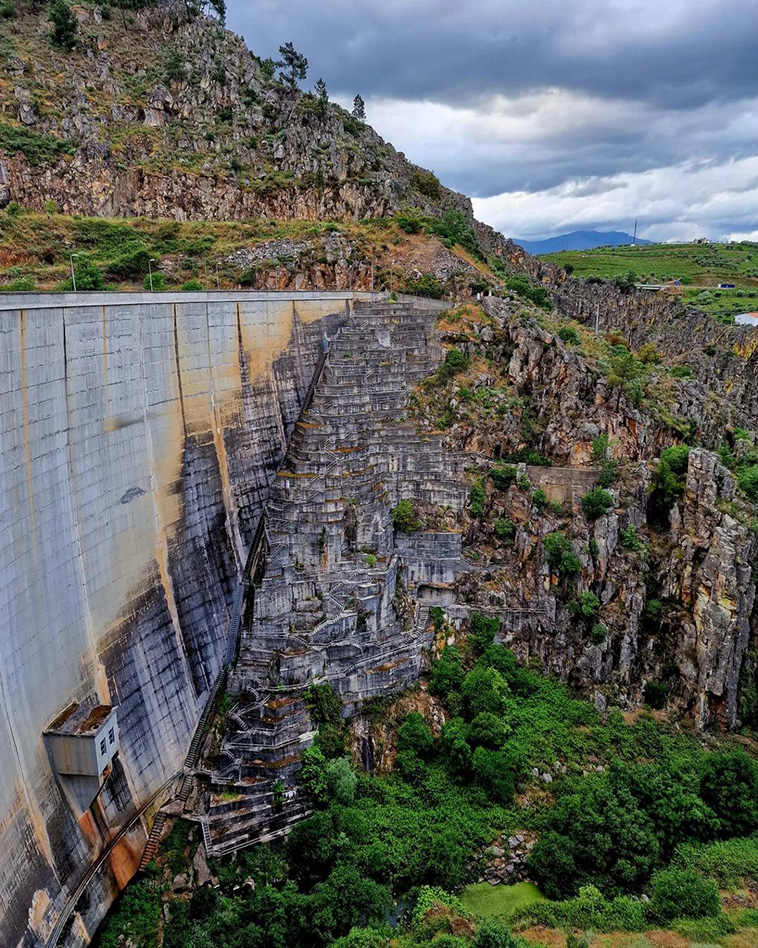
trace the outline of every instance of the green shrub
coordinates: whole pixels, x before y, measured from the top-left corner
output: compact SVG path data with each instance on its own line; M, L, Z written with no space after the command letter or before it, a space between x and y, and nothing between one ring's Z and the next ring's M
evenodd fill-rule
M720 914L721 906L718 888L712 880L705 879L692 869L670 869L657 872L653 877L651 902L649 908L654 917L668 923L676 918L685 917L692 918L713 917Z
M511 932L502 922L497 919L488 919L479 923L473 943L474 948L517 948L517 942Z
M73 154L75 150L75 143L48 135L34 132L22 127L17 127L0 122L0 148L12 154L22 153L32 167L55 162L63 156ZM6 209L6 213L10 213L10 205Z
M640 552L645 550L645 545L640 538L634 525L630 524L627 528L621 530L620 535L622 549L628 552Z
M156 292L165 290L166 286L166 282L165 275L161 272L153 271L152 276L149 273L144 276L143 283L144 290L154 291Z
M668 695L668 688L665 682L653 681L646 681L644 688L644 699L645 703L655 710L659 710L665 707Z
M454 646L446 645L437 661L433 664L430 679L429 690L431 694L445 698L452 692L459 690L465 677L465 672L463 668L459 649Z
M537 489L532 492L531 501L533 506L540 510L544 508L547 504L547 496L542 489Z
M318 724L327 723L342 723L342 699L327 682L323 684L310 684L304 694L306 705L313 721Z
M600 606L600 602L597 596L590 591L584 591L569 603L569 609L574 617L584 619L591 619L596 617L599 611Z
M690 366L684 365L679 366L675 366L671 368L670 373L673 377L681 379L686 378L690 378L693 376L693 372Z
M741 887L745 879L758 880L758 835L745 838L736 838L704 844L694 843L681 844L677 849L674 861L678 868L694 868L704 876L714 878L721 887L728 888Z
M460 210L451 210L446 212L442 218L429 220L426 229L428 233L438 236L446 246L450 248L457 244L462 247L476 257L481 257L480 247L476 236L467 217Z
M596 644L600 644L606 640L608 633L607 627L601 623L597 623L592 627L591 634L591 639Z
M581 344L581 338L577 330L571 326L561 326L558 330L557 334L562 341L577 346Z
M745 836L758 829L758 764L743 751L727 753L715 753L707 756L700 786L700 796L715 815L717 822L717 834L722 837Z
M196 279L190 279L181 286L181 290L185 292L198 291L202 291L204 288L202 282Z
M581 505L584 513L590 519L596 519L613 507L614 501L612 495L606 490L600 487L596 487L582 497Z
M578 555L572 550L563 553L557 568L559 573L566 576L575 575L580 575L582 568L581 560Z
M49 19L52 25L50 37L52 44L70 51L77 45L78 21L67 0L52 0L49 10Z
M408 714L397 732L397 748L399 752L406 751L414 753L423 759L429 757L434 747L434 738L426 722L420 713L414 711Z
M460 373L467 370L470 364L470 357L457 348L452 348L447 351L443 364L437 371L438 380L443 381L447 381L453 378Z
M516 532L516 525L509 519L497 518L494 524L494 532L497 539L506 544L510 544L514 540Z
M482 478L477 478L470 490L469 499L470 510L472 517L481 518L484 513L484 506L486 497Z
M76 264L75 269L76 285L77 291L94 291L104 289L104 282L102 272L93 264L85 260ZM64 289L69 290L73 290L73 281L70 276L64 284Z
M391 512L393 525L399 532L412 532L419 529L420 524L415 514L413 503L410 499L402 499Z
M108 275L113 277L122 279L134 277L140 277L149 270L150 255L146 249L139 248L123 254L110 261L107 266Z
M496 488L501 491L506 491L516 482L518 474L517 468L511 465L496 465L490 471L490 476Z
M737 476L738 485L741 491L754 503L758 503L758 464L754 464L741 469Z
M642 625L645 630L651 632L657 631L660 627L663 616L663 605L661 601L657 599L651 599L646 601L641 614Z
M476 612L472 612L471 617L471 622L472 630L469 636L469 641L476 655L483 653L487 647L493 643L494 637L499 631L501 623L499 619L495 617L490 617Z
M592 449L591 459L593 464L600 464L607 459L610 445L610 439L608 435L604 433L594 439Z
M411 186L421 194L435 201L439 201L442 196L442 187L437 177L433 172L421 169L416 169L411 176Z
M684 492L686 474L690 448L686 445L678 445L664 450L661 454L653 480L649 509L649 520L660 527L666 526L671 509Z
M572 550L571 543L567 536L561 531L556 531L546 535L543 542L547 561L553 568L557 569L560 564L562 556L566 553Z
M407 279L405 285L405 292L412 295L423 296L435 299L442 299L445 292L445 287L437 278L433 273L426 273L417 278L411 279Z
M0 6L0 17L4 19L14 19L17 15L16 9L13 3L9 0L5 0Z

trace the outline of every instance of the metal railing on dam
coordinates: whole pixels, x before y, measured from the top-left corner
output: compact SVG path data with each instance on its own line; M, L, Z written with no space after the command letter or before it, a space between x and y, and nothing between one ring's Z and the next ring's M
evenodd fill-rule
M224 661L234 594L269 489L329 335L347 318L353 300L372 298L366 293L113 293L9 294L0 298L0 652L0 849L15 856L0 863L0 944L45 944L70 900L108 845L181 766L206 699ZM83 813L76 812L54 774L43 743L43 730L72 702L119 706L120 749L93 805ZM137 819L89 878L87 893L61 937L61 945L82 945L140 862L145 826Z

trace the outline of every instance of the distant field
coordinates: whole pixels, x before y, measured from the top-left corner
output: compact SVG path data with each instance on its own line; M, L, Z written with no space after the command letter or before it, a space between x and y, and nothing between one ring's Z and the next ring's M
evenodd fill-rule
M596 276L602 278L625 277L631 270L639 283L663 283L674 280L683 281L680 293L686 303L706 310L716 315L735 315L742 312L758 310L758 244L751 243L705 245L685 244L656 244L648 246L607 247L584 251L567 251L541 256L544 260L565 267L570 267L574 275L580 277ZM722 282L735 283L735 290L719 290L715 287Z
M522 882L511 885L502 885L491 886L488 882L469 885L462 893L461 899L466 909L477 917L488 917L495 916L510 917L518 910L539 901L545 898L535 884L528 882Z

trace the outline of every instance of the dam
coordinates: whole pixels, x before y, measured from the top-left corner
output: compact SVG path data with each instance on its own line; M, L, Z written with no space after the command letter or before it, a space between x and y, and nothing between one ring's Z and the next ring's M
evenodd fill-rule
M182 293L7 294L0 301L0 459L0 521L2 533L0 684L0 852L0 945L86 944L109 904L139 866L152 816L181 767L199 719L223 665L232 619L234 592L267 497L329 339L344 325L357 301L375 298L366 293Z

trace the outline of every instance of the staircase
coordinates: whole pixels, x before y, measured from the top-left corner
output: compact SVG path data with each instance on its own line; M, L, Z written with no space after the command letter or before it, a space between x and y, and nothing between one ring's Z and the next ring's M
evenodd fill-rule
M327 681L342 695L345 713L353 713L369 697L394 693L416 680L429 631L414 622L406 629L395 603L407 595L398 580L404 565L395 545L390 509L405 496L461 509L468 494L438 436L422 435L404 413L410 391L442 361L443 352L433 328L441 303L415 302L356 305L351 320L339 330L322 362L320 382L308 396L308 405L297 424L267 504L265 572L252 600L252 624L242 635L235 673L241 697L223 744L219 771L212 776L204 831L209 854L219 855L283 833L311 810L296 784L301 754L313 739L313 728L302 694L310 682ZM454 562L461 562L459 537Z

